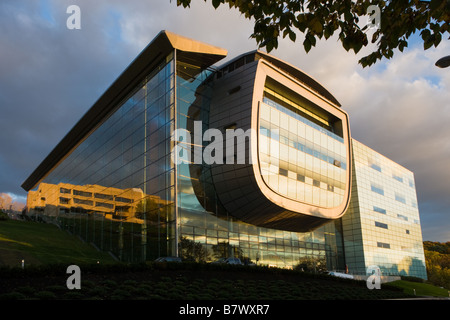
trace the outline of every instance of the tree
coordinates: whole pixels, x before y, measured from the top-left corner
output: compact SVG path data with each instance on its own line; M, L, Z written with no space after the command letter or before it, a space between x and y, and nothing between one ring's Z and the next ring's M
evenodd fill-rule
M424 251L426 260L426 264L428 279L430 283L450 289L450 242L442 243L438 242L424 241Z
M181 237L180 240L181 258L182 256L183 260L199 262L204 262L208 260L209 259L209 255L207 250L201 243L190 240L185 237Z
M449 33L450 17L450 0L431 0L427 1L413 0L343 0L339 1L303 0L284 0L280 1L262 0L212 0L212 5L216 8L223 4L228 4L230 8L237 8L247 19L254 19L254 31L251 37L255 39L260 48L265 48L268 53L278 46L278 39L288 37L295 43L298 31L304 34L303 47L307 53L315 46L317 39L328 39L338 32L340 42L346 51L353 50L356 54L364 47L371 43L376 45L376 50L360 59L359 63L364 67L372 65L383 58L391 58L397 48L401 53L407 45L411 35L420 32L425 50L433 46L438 46L444 34ZM369 36L370 23L360 27L362 16L375 17L371 6L375 6L379 12L379 23L375 31ZM189 7L191 0L177 0L177 6Z

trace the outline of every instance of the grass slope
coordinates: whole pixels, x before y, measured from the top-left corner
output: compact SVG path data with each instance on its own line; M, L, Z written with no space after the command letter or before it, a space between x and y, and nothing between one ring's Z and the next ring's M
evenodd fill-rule
M113 262L112 257L103 252L99 252L94 247L63 231L54 225L41 223L13 220L0 221L0 265L9 266L21 266L22 260L24 260L26 265L57 264L61 263L68 264L81 264L101 262Z
M389 283L389 285L402 289L405 293L422 297L428 297L426 296L435 297L450 297L450 293L447 289L438 287L425 283L406 281L400 280Z

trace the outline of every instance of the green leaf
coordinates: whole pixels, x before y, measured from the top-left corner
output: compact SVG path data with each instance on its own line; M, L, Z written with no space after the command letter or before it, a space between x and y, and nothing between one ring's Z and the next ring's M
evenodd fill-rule
M294 31L290 31L289 33L289 37L291 41L295 42L296 40L296 33Z
M323 30L323 26L319 19L315 18L314 18L312 22L311 20L311 24L310 29L316 34L322 34Z
M435 11L437 9L441 6L441 4L445 3L445 0L431 0L429 6L431 11Z
M310 51L311 47L311 43L308 38L305 38L304 42L303 40L303 45L306 52L307 54Z
M217 9L221 3L223 1L219 0L212 0L212 4L215 9Z

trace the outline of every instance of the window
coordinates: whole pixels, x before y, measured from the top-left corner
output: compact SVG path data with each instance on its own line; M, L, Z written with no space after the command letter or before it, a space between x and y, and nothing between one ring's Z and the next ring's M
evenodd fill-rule
M387 243L377 242L377 247L384 248L390 249L388 248L390 248L390 244Z
M382 186L372 183L371 185L371 189L372 191L377 193L381 195L384 195L384 191L382 187Z
M373 206L373 211L384 214L386 214L386 210L376 206Z
M400 214L397 214L397 217L403 220L408 221L408 217Z
M320 181L314 179L313 182L313 186L318 187L320 187Z
M288 170L280 168L279 169L279 174L283 176L286 176L287 178L288 174Z
M113 198L113 195L102 194L100 193L96 193L95 192L94 197L100 199L111 200L112 202Z
M400 202L406 204L406 201L404 196L397 193L395 193L395 200Z
M381 172L381 167L378 165L374 163L373 163L369 165L370 167L380 172Z
M303 182L305 182L305 176L300 174L297 174L297 180Z
M88 192L81 191L77 190L73 190L73 194L79 196L88 197L92 197L92 193Z
M410 234L410 230L406 229L406 234Z
M393 173L393 178L398 181L403 183L403 178L401 176L394 174Z
M103 207L105 208L112 209L115 207L113 206L115 205L106 203L100 202L96 202L95 206L98 207Z
M388 225L387 224L375 221L375 226L378 227L386 229L388 229Z
M116 198L115 200L119 202L130 203L132 202L132 200L127 198L120 197L116 197Z
M368 166L377 171L382 172L381 165L380 167L379 161L371 158L369 158L368 161Z
M329 184L327 186L327 190L331 192L334 192L334 186Z
M60 188L60 193L67 194L71 194L71 189L64 188Z
M74 198L73 200L75 202L73 203L86 205L92 206L93 204L93 202L89 200L86 200Z
M69 204L70 199L62 197L60 197L59 200L60 200L60 204Z

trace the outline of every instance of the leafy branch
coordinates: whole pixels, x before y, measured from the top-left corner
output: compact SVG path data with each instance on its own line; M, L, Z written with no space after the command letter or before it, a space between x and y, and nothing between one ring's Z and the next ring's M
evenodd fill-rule
M279 39L288 37L291 41L296 42L298 32L304 34L303 47L307 53L316 45L317 39L328 39L336 33L345 51L353 50L356 54L364 47L371 43L376 45L376 50L360 59L359 63L364 67L369 66L384 58L390 59L394 54L394 50L398 49L401 53L407 47L410 36L418 32L422 38L424 50L439 45L444 35L450 33L450 0L432 0L428 1L412 0L348 0L336 1L328 0L324 1L318 0L285 0L281 1L261 0L211 0L213 7L217 9L221 5L228 4L230 8L235 8L248 19L254 19L254 30L250 37L255 39L260 48L265 48L268 53L277 48ZM369 6L377 6L380 10L380 24L369 38L367 25L360 27L360 18L368 15ZM190 7L191 0L177 0L177 6Z

